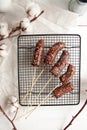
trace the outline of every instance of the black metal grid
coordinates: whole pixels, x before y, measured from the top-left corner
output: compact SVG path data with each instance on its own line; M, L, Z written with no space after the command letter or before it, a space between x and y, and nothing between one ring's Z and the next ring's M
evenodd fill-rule
M60 86L61 84L58 78L53 78L51 82L49 84L44 91L36 101L35 99L39 92L46 82L51 76L51 74L49 71L51 67L50 65L46 67L46 69L39 79L34 88L31 97L29 95L24 101L23 98L29 89L29 88L31 85L34 74L35 69L36 68L31 65L33 54L36 44L40 39L44 39L45 43L45 52L44 56L46 55L47 51L55 42L62 41L66 43L66 48L65 46L64 50L68 50L70 53L70 58L69 63L70 63L76 67L76 72L73 78L72 82L74 86L74 91L71 93L67 94L62 97L58 99L52 96L43 104L41 105L73 105L78 104L80 100L80 71L81 49L81 39L79 35L73 34L55 34L57 35L51 34L45 34L43 35L23 35L18 38L18 73L19 97L19 101L21 105L26 106L30 104L34 105L38 105L53 88L54 87L58 84ZM36 78L41 71L43 67L43 63L39 68L36 69ZM60 56L62 52L63 51L61 51L56 58L55 62L57 61ZM65 72L67 68L68 67L66 67L61 74Z

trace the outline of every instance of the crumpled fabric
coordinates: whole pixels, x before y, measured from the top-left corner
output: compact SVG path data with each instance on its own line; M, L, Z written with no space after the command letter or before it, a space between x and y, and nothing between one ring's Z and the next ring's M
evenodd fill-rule
M46 4L46 3L42 1L38 3L40 5L43 10L44 8L45 13L41 16L34 22L32 23L33 29L33 34L55 34L55 33L59 34L63 34L71 32L70 31L71 26L72 28L76 26L77 25L76 21L78 17L78 15L67 10L62 9L58 7L54 6L54 8L48 4ZM17 53L17 38L12 38L14 39L7 39L2 42L5 42L7 44L8 48L7 47L8 55L6 58L0 60L0 104L4 106L6 105L6 100L9 95L13 95L18 96L18 78ZM26 16L25 12L24 8L25 9L23 2L22 1L24 0L21 0L17 3L13 3L12 11L9 12L3 15L1 15L1 19L0 19L3 23L3 21L7 22L10 26L11 27L15 24L19 22L20 20ZM25 108L21 107L18 114L18 118L24 112L26 113L27 110L24 110L28 108ZM17 2L17 0L13 0L16 2ZM21 2L22 4L22 5L20 4ZM24 2L25 4L25 1ZM16 10L18 11L15 11Z

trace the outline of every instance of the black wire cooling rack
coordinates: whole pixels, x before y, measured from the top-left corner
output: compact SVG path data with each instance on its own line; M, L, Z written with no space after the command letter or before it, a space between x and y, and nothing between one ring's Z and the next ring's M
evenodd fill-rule
M53 78L52 80L41 94L38 99L36 98L39 93L41 89L45 84L49 78L50 78L51 74L49 71L52 66L47 66L45 71L43 73L34 87L32 92L31 97L29 93L25 99L24 98L25 96L29 90L30 85L31 86L34 76L36 76L37 77L41 71L43 67L43 63L40 67L37 67L37 69L31 65L32 61L32 59L36 44L40 39L44 39L45 45L45 52L44 57L47 52L48 49L55 43L61 41L66 43L66 48L65 46L64 50L68 50L70 54L70 58L69 63L75 66L76 68L76 72L73 78L72 82L74 86L74 89L72 93L69 93L60 98L57 99L51 94L47 101L41 105L47 106L60 105L74 105L79 103L80 99L80 71L81 53L81 39L79 35L71 34L55 34L57 35L51 34L52 35L46 34L42 35L23 35L18 38L18 77L19 95L19 101L21 105L26 106L31 104L34 106L39 104L46 96L58 83L59 87L61 84L58 78ZM57 61L60 56L62 52L63 51L61 51L56 58L55 62ZM66 67L61 74L65 72L67 68L68 67ZM35 73L36 70L36 75Z

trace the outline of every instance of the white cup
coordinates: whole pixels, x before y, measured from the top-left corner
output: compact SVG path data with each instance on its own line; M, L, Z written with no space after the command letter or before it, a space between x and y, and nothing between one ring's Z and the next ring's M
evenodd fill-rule
M11 6L12 0L0 0L0 12L7 12Z
M87 0L70 0L69 5L69 10L77 13L81 15L82 15L87 12ZM85 2L84 3L84 1L85 1Z

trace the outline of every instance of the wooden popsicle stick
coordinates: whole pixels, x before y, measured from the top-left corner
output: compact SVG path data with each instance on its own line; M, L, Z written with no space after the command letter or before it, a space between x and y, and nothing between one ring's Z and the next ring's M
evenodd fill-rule
M35 80L34 81L33 83L29 88L27 92L27 95L26 93L22 100L21 102L22 102L26 99L30 92L31 91L32 93L32 91L34 87L34 86L42 74L44 72L45 68L43 69L42 70Z
M42 88L39 93L35 99L36 101L38 99L41 94L50 82L52 80L53 76L53 74L46 83Z
M34 72L34 76L32 81L32 85L30 89L30 93L28 101L31 97L31 96L33 88L33 84L36 77L36 68L35 66ZM28 105L29 107L29 104Z
M34 78L33 76L31 87L30 86L27 92L27 95L26 93L21 101L22 102L25 100L31 91L31 88L35 79L36 75L36 67L34 70Z
M42 70L35 80L34 81L33 86L31 87L35 87L34 86L40 77L44 71L44 69L42 69Z
M47 101L52 92L59 86L57 84L56 87L53 88L50 92L38 105L37 107L36 105L36 107L32 109L26 117L27 118L38 108L39 108L39 105L40 106Z
M28 111L22 115L20 117L16 118L16 120L22 118L23 116L26 116L26 118L28 118L28 115L27 114L30 114L30 115L32 114L31 112L38 108L40 106L44 103L49 99L49 97L51 94L59 86L57 84L55 88L52 89L49 93L41 102L40 104L38 104L39 105L29 111ZM29 109L30 107L28 108ZM31 113L31 114L30 113ZM27 116L26 115L27 115Z
M30 107L26 107L28 108L25 113L24 113L18 117L15 118L15 120L17 120L21 118L26 116L28 112L29 113L35 108ZM47 98L49 99L53 97L52 96L48 95L51 96ZM29 109L30 109L30 110L29 111Z
M30 91L32 92L32 91L34 87L34 86L38 80L41 76L45 69L46 68L42 69L42 71L40 73L34 81L31 87ZM28 103L28 106L32 106L32 104L29 105ZM31 97L31 96L32 95L28 96Z

